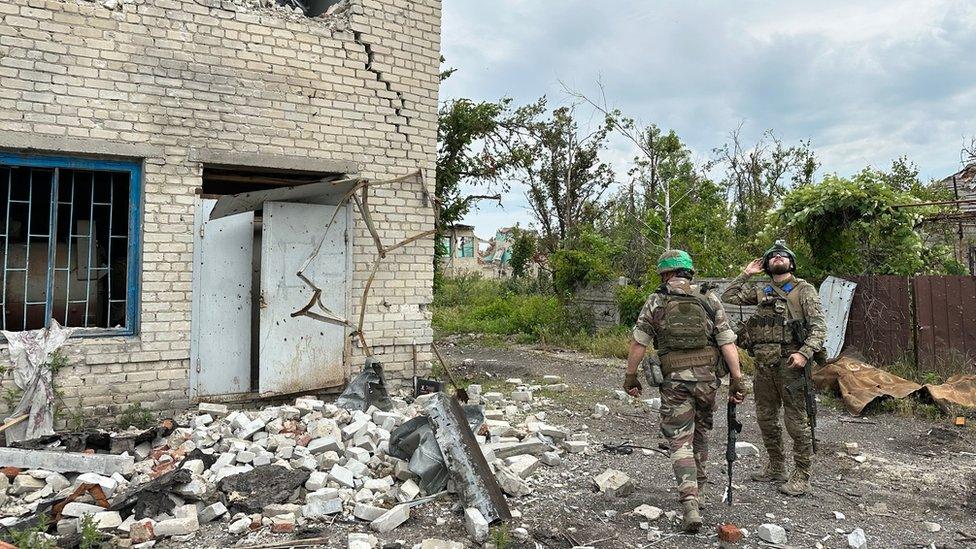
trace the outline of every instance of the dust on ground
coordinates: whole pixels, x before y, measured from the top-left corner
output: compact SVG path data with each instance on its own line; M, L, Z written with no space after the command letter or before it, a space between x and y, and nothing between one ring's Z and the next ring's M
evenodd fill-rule
M543 375L558 375L570 388L565 392L536 391L534 402L506 420L519 425L528 413L546 412L546 423L589 434L590 448L583 454L564 454L561 466L541 466L527 479L534 491L525 497L507 499L512 509L522 515L507 525L493 527L492 537L501 548L567 548L584 545L603 548L716 547L716 526L730 521L751 533L738 547L771 547L757 539L757 526L772 522L786 529L789 547L848 548L847 534L856 528L864 529L870 549L900 547L976 548L976 432L939 422L885 415L856 418L822 403L819 410L813 489L805 498L782 496L774 485L750 482L748 476L761 468L763 456L740 456L734 468L734 506L720 503L726 480L724 455L726 408L719 405L710 443L708 499L701 533L695 536L680 534L680 507L676 500L676 486L667 456L655 450L663 440L659 434L659 416L638 399L619 400L615 394L622 381L624 361L525 346L496 347L441 342L442 353L459 379L482 384L487 391L510 392L514 387L504 380L517 377L527 384L541 383ZM300 537L322 540L306 546L345 548L347 533L369 531L365 523L339 518L288 534L272 534L265 529L240 538L227 533L225 523L206 524L192 539L159 541L157 547L257 547L272 543L301 543ZM387 534L377 535L380 547L410 547L428 538L450 539L477 548L466 534L457 497L449 497L415 508L409 521ZM610 498L597 493L592 479L609 467L631 476L638 489L628 497ZM738 439L762 447L751 397L737 409L744 428ZM676 513L653 521L634 515L632 511L643 503ZM602 451L604 445L626 442L652 449L621 456ZM861 464L845 452L845 443L856 442L866 460ZM599 420L590 417L597 402L609 406L612 414ZM526 528L529 539L520 540L512 534L516 528ZM940 524L940 532L928 532L923 522ZM660 537L649 541L648 530L660 529ZM651 388L641 398L659 396Z
M734 506L720 503L726 480L724 455L726 408L719 405L710 442L708 500L702 533L696 536L679 535L679 519L661 518L648 526L660 528L666 538L653 545L659 547L698 547L716 543L715 527L729 521L752 533L742 546L759 546L755 528L766 522L785 527L791 547L848 547L847 534L857 527L866 532L869 547L976 547L976 543L964 540L976 532L976 435L971 429L917 419L886 415L854 418L844 412L822 405L818 409L817 439L812 492L803 498L781 495L773 485L748 481L749 475L761 469L765 455L740 457L734 466ZM643 547L651 543L632 510L643 503L679 512L675 483L667 456L654 452L620 456L601 451L603 445L631 441L634 445L655 448L661 441L658 416L636 399L619 400L614 394L622 382L624 361L528 347L498 348L458 345L446 347L445 358L452 364L462 364L455 373L502 389L506 378L519 377L525 382L537 382L544 375L560 375L571 390L549 395L552 400L546 421L576 431L590 432L591 448L586 454L567 455L562 467L540 469L533 477L534 494L510 500L534 540L548 547L571 547L573 543L606 547ZM630 497L609 499L595 492L592 479L608 467L630 474L638 488ZM744 427L739 439L762 447L752 398L738 407L737 414ZM856 442L867 461L859 463L845 451L845 443ZM590 418L596 402L610 406L611 415L600 420ZM938 523L942 529L932 534L922 522ZM653 388L645 391L641 398L659 396ZM834 512L844 513L845 519L836 519Z

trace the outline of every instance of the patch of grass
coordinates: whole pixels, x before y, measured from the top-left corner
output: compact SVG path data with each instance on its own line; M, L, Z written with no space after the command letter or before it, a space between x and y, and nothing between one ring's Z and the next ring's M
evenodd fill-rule
M631 330L624 326L600 329L594 335L583 332L570 335L559 335L546 343L587 353L597 356L627 359L631 336Z
M136 403L128 407L120 413L117 419L117 424L120 429L126 429L131 426L141 429L146 429L154 425L155 419L152 412L142 407L141 403Z
M588 315L563 303L556 295L537 293L522 285L507 281L484 280L476 277L461 277L444 281L434 298L432 322L436 337L442 337L448 334L493 334L497 336L514 336L515 340L522 343L533 342L559 335L590 331L592 323Z
M886 413L896 415L900 417L909 417L922 419L932 421L939 421L945 418L946 414L937 406L934 404L922 402L913 398L896 399L892 398L887 398L875 405L870 407L869 411L875 413Z

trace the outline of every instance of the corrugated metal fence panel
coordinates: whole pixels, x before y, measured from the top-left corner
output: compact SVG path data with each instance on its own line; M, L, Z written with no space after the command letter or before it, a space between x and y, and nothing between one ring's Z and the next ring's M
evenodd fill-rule
M913 279L913 289L917 318L918 368L923 371L933 371L947 374L973 371L976 360L976 276L920 276Z
M870 362L878 364L891 364L898 361L912 358L912 345L913 333L909 281L906 277L882 275L846 276L857 285L850 311L845 348L858 351Z

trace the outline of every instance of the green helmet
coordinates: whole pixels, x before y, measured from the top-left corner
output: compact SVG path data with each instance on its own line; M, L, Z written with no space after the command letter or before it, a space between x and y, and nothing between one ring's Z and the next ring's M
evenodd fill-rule
M694 268L692 259L688 253L682 250L667 250L660 257L657 264L657 272L660 273L681 269L686 269L694 273Z
M768 275L768 264L771 257L774 253L779 252L786 253L790 260L791 264L789 272L794 272L796 268L796 257L793 251L788 248L784 240L776 240L773 246L766 251L762 259L762 268Z

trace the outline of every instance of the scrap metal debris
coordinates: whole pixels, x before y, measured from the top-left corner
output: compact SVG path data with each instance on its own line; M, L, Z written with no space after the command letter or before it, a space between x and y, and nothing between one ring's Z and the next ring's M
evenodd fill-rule
M383 411L390 411L393 405L386 388L386 384L382 369L381 363L373 357L367 357L363 371L349 383L346 388L336 401L337 406L350 410L367 411L372 405Z
M813 373L813 379L819 389L835 391L840 394L848 411L854 415L859 415L873 402L887 398L903 399L914 396L928 399L947 412L957 407L972 409L976 408L976 375L956 375L949 378L945 383L937 385L931 384L922 385L895 375L849 356L844 356Z

